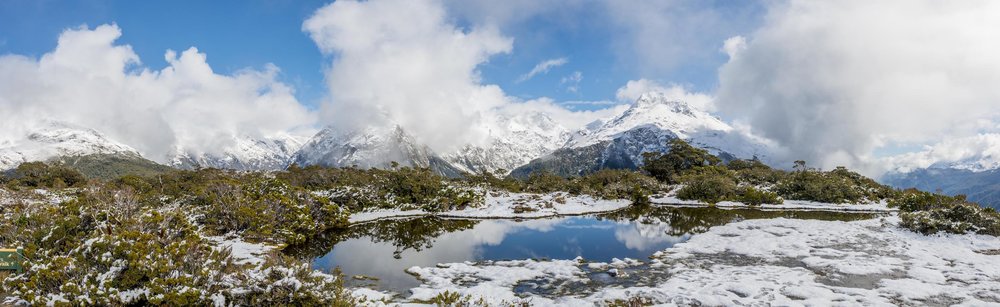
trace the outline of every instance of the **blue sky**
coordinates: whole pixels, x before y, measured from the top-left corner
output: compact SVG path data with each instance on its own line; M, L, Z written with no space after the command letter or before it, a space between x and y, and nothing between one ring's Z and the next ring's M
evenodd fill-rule
M294 87L299 101L314 108L325 95L324 70L331 64L302 29L302 23L328 1L261 1L8 1L0 2L0 54L12 53L37 57L55 48L58 34L69 28L115 23L123 30L118 44L129 44L139 56L146 68L159 69L167 65L163 56L167 49L181 51L193 46L208 55L208 62L217 73L229 74L248 67L259 69L267 63L273 63L281 69L280 80ZM479 67L484 84L498 84L509 95L525 99L549 97L557 101L615 100L615 91L629 80L644 78L685 85L696 91L711 91L717 84L716 69L727 60L725 55L710 48L681 56L667 69L647 69L632 55L621 50L632 48L618 37L620 29L607 18L599 5L575 4L564 12L551 12L500 25L502 34L514 38L513 52L497 55ZM714 8L753 23L761 9L751 2L736 5L720 1L697 5ZM524 82L517 79L543 60L565 58L568 62ZM480 21L454 13L454 21L464 28L475 27ZM582 77L575 91L569 89L571 81L562 81L577 72ZM724 37L719 36L713 48L720 48ZM674 38L666 35L661 39L669 40ZM586 109L595 107L573 106Z

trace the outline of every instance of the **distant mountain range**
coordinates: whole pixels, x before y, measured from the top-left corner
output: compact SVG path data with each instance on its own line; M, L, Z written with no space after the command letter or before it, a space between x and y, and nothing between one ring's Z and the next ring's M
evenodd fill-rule
M987 133L969 137L948 139L919 152L909 153L889 158L886 163L894 168L882 176L879 180L886 184L900 188L912 188L951 195L965 194L968 199L986 206L1000 209L1000 145L1000 134L991 134Z
M481 123L490 136L484 142L459 146L451 152L436 152L398 125L352 129L325 128L309 139L285 136L263 138L257 137L235 137L229 145L212 152L202 152L180 147L163 164L178 168L210 167L243 170L282 170L292 163L307 165L374 167L390 167L393 161L403 166L428 167L445 176L459 176L463 173L493 172L500 171L522 176L534 171L545 170L568 176L583 174L605 168L636 168L642 164L642 152L663 151L669 139L681 138L726 158L746 158L757 157L768 162L768 148L764 143L737 130L707 112L696 109L681 101L672 100L660 93L652 92L643 95L627 109L612 117L594 122L579 130L570 130L543 112L499 113ZM114 156L146 160L134 148L110 139L96 130L69 124L53 122L32 132L22 140L0 144L0 169L10 169L25 161L64 160L68 157L99 156L103 162Z
M885 184L899 188L915 188L926 191L943 193L949 195L966 195L969 200L985 206L1000 209L1000 168L971 170L964 168L942 167L930 167L912 170L905 172L890 172L882 176L879 181Z

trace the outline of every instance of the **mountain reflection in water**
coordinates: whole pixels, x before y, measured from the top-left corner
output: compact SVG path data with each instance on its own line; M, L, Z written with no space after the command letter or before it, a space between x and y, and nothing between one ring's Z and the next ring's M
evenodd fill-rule
M316 269L332 270L340 266L350 285L373 285L377 288L405 293L408 289L419 285L419 281L406 273L405 269L415 266L433 266L439 263L490 260L525 259L571 259L579 256L589 261L607 262L614 258L627 258L644 259L656 252L687 240L691 235L707 231L711 227L745 219L786 218L835 220L854 220L874 218L876 214L811 211L766 211L743 209L689 208L635 206L607 214L524 220L488 219L484 220L447 219L435 217L424 217L378 221L353 226L346 230L331 232L306 244L288 248L285 252L302 257L313 258ZM369 276L374 279L352 279L356 275Z

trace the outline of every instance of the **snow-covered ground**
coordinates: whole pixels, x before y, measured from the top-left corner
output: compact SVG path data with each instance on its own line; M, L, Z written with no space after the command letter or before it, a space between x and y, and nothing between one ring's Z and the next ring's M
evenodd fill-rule
M648 262L617 261L610 264L584 263L583 259L543 261L529 260L442 264L436 267L414 267L407 270L422 280L423 284L413 290L409 299L428 299L446 291L492 302L526 302L538 305L586 305L617 300L636 299L646 303L677 305L951 305L1000 305L1000 238L980 235L945 235L925 236L901 229L895 217L851 222L787 219L747 220L716 227L654 255Z
M277 247L258 243L252 243L246 242L235 236L231 237L217 236L207 236L204 238L214 243L217 248L230 248L232 256L236 263L243 264L250 264L259 265L264 263L264 256Z
M825 203L801 200L784 200L783 204L764 204L754 207L755 209L766 210L802 210L825 211L866 212L897 212L898 208L890 208L884 200L876 203L867 203L857 204L847 203L841 204ZM653 204L663 206L709 206L709 203L691 200L684 200L677 198L673 191L671 193L651 196L650 200ZM720 208L732 209L739 208L749 208L750 206L744 203L728 201L722 201L713 206Z
M575 215L613 211L627 207L631 202L627 200L604 200L585 195L573 195L563 192L558 192L545 194L515 193L490 191L486 192L485 201L481 206L443 212L430 212L419 210L384 209L354 213L349 219L350 223L360 223L389 218L429 215L444 217L467 218L537 218L567 215Z

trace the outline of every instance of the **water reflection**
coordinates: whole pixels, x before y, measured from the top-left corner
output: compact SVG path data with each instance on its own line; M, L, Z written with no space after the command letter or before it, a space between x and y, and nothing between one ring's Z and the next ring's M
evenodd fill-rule
M405 273L405 269L414 266L433 266L440 263L487 260L522 259L571 259L579 256L591 261L609 261L613 258L646 258L655 252L687 240L691 235L706 231L713 226L746 219L785 217L790 218L848 220L872 218L874 214L791 211L725 210L710 208L674 208L642 206L634 206L617 212L592 216L566 217L518 221L514 220L462 220L427 217L382 221L355 226L343 231L325 234L322 239L287 249L290 254L313 258L316 268L331 269L339 266L347 276L360 275L375 277L379 280L353 280L354 285L372 283L381 288L402 292L419 284L416 279Z

